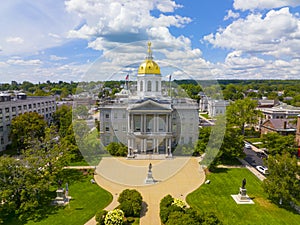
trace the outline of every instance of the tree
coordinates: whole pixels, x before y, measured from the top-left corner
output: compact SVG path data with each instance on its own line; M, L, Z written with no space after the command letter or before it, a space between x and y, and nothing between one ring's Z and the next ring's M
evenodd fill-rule
M11 133L10 133L12 141L12 145L19 150L23 150L28 146L28 142L32 139L42 137L44 136L44 132L45 128L47 125L46 120L45 122L44 117L35 112L27 112L25 113L13 118L11 124Z
M248 98L244 98L246 99L235 100L237 101L231 103L227 108L226 113L228 123L232 126L236 126L240 128L243 136L245 133L245 125L252 125L256 123L261 113L257 109L256 111L257 102Z
M97 223L97 225L105 225L105 218L108 212L108 211L102 209L96 213L95 218L95 219Z
M136 190L125 189L120 195L118 199L118 201L120 204L120 208L124 213L126 217L131 216L138 217L140 214L142 207L142 197L140 193Z
M59 107L53 115L53 121L54 125L58 128L60 136L63 137L64 137L68 134L70 130L69 129L72 123L72 108L73 107L64 105L60 107Z
M116 156L126 156L128 151L127 152L127 148L124 144L116 142L112 142L106 146L106 149L111 155Z
M218 152L215 156L214 160L211 166L221 163L224 161L229 161L238 157L239 158L243 158L244 154L243 149L244 144L243 140L243 136L240 133L240 129L236 128L227 127L224 135L222 143ZM201 128L199 134L199 139L195 147L193 155L198 155L205 152L210 151L207 148L211 133L211 128L209 127L204 127L206 128Z
M281 154L285 152L290 152L288 153L293 154L297 152L297 148L294 135L291 135L283 136L277 133L273 132L272 133L268 133L263 135L262 137L263 143L263 147L268 149L268 153L272 155Z
M269 156L267 163L269 171L268 178L264 180L263 185L264 189L272 201L278 204L288 205L292 202L300 202L300 180L298 179L300 175L300 169L297 164L297 160L295 156L293 157L287 152L281 155L277 154L274 156Z
M46 128L44 137L32 139L28 144L26 151L24 151L22 159L18 160L12 158L2 157L0 159L0 177L4 179L0 179L0 199L4 201L4 204L0 204L0 208L7 213L15 213L22 220L31 219L35 220L41 218L44 211L49 205L51 200L48 193L52 185L56 184L58 180L62 177L62 171L64 166L68 165L71 157L67 147L62 145L58 136L54 128Z

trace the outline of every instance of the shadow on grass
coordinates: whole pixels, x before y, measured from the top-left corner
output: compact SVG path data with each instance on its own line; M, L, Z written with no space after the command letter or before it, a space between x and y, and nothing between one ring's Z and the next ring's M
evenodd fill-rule
M209 170L209 172L216 173L227 173L228 172L228 168L213 168Z

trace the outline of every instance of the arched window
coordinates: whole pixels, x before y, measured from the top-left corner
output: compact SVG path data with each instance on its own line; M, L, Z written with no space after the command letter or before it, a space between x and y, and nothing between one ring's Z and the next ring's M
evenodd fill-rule
M152 85L151 81L148 81L147 84L147 91L151 92L152 90Z
M143 81L140 81L140 91L143 91Z
M159 90L159 81L156 81L156 92L160 91Z

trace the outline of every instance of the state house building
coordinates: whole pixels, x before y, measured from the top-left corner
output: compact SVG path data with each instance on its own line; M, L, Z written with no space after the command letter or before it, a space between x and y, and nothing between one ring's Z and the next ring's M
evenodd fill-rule
M144 62L140 64L137 75L136 88L132 94L128 87L116 94L116 99L112 100L107 100L100 103L100 138L102 143L105 146L112 142L121 142L128 146L128 158L139 158L148 157L149 155L162 158L167 157L172 157L172 153L176 154L177 147L182 146L188 146L192 147L198 138L198 123L199 119L197 102L188 98L169 97L167 91L162 91L168 89L168 83L164 82L166 87L163 87L162 77L159 65L153 59L150 41L148 44L148 54Z

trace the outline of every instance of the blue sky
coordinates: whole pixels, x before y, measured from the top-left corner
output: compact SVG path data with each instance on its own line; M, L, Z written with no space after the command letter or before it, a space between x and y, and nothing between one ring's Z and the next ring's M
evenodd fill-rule
M152 42L153 55L162 68L163 77L172 72L174 79L178 79L190 77L197 79L299 79L300 69L300 0L203 0L199 1L177 0L120 0L116 1L106 0L45 0L41 1L23 0L10 0L0 4L0 83L15 81L21 82L26 80L31 82L58 81L104 80L112 78L118 79L128 72L133 80L137 70L137 66L145 57L148 41Z

